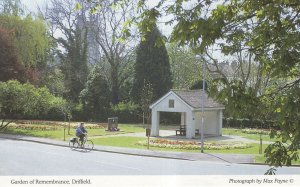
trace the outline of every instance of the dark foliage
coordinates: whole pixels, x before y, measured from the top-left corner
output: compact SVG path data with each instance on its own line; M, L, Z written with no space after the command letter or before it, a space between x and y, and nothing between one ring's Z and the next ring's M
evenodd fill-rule
M135 74L132 95L135 102L139 103L141 100L141 94L144 84L151 84L153 91L153 100L157 99L169 91L172 87L172 80L170 68L169 57L165 46L163 42L159 42L162 36L160 32L157 27L154 27L152 31L146 34L145 39L141 41L138 47L137 52L137 56L135 66Z

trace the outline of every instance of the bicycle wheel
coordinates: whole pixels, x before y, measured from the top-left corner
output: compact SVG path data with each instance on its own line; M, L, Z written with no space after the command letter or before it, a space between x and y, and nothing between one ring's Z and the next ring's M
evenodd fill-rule
M72 150L76 149L80 147L78 141L73 141L75 142L69 141L69 146Z
M94 144L92 140L86 140L85 145L84 143L84 148L86 151L90 151L93 150L94 146Z

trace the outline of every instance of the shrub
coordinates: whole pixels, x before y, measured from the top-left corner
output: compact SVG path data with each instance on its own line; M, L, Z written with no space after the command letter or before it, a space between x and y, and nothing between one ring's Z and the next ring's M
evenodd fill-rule
M118 121L122 123L137 123L141 122L141 118L139 115L139 109L138 105L137 105L132 102L124 103L125 102L120 102L119 104L112 106L111 110L112 110L111 114L112 116L110 117L116 116L114 117L118 117Z
M2 120L13 119L17 119L32 118L37 117L43 115L47 115L50 110L61 110L66 103L66 101L60 97L56 97L50 93L48 89L44 87L40 88L37 88L32 85L28 83L22 84L14 80L4 82L0 82L0 117ZM5 128L11 122L8 122L5 124L2 122L0 126L0 130Z
M249 120L251 119L243 118L239 119L235 118L228 117L230 118L223 118L223 127L228 128L250 128L267 129L279 129L279 126L273 121L269 121L271 120L264 121L257 119Z

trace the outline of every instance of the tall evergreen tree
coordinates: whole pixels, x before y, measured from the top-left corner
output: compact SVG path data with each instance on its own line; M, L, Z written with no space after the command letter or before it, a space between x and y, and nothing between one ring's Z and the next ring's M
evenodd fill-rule
M136 61L134 69L135 69L134 82L133 86L132 95L136 103L140 103L142 90L146 86L143 84L148 84L152 85L153 95L153 100L157 99L167 92L172 88L172 78L170 68L169 58L164 42L159 42L162 36L157 26L154 26L153 30L145 35L145 40L142 40L139 45L137 50L137 54Z

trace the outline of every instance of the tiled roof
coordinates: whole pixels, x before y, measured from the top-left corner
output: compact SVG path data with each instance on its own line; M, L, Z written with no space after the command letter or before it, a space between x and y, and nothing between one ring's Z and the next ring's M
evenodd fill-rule
M189 105L194 108L197 109L202 107L203 100L202 99L202 90L172 90L173 92ZM208 95L204 90L204 108L224 108L224 105L220 104L212 99L213 98L208 97Z

